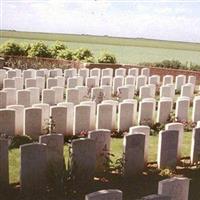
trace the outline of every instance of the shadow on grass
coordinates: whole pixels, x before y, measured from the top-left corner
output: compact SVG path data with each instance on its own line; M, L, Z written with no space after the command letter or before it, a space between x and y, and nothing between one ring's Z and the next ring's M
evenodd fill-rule
M131 200L138 199L146 195L157 193L158 185L158 181L174 176L183 176L187 177L191 179L190 184L190 191L189 200L198 200L200 196L200 168L186 166L187 161L183 161L174 171L168 170L157 170L157 163L150 163L145 171L140 175L138 175L128 180L124 178L120 175L116 173L109 173L96 176L92 182L74 182L69 179L65 179L63 185L58 188L49 188L42 194L29 194L26 196L20 192L20 188L19 183L13 184L7 189L0 190L0 199L5 200L84 200L85 195L89 193L104 189L118 189L123 191L123 200Z

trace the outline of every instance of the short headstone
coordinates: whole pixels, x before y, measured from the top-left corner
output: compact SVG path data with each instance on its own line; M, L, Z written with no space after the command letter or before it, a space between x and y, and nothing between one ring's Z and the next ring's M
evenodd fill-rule
M37 140L42 133L43 131L42 124L43 126L42 119L42 109L40 108L34 108L30 107L32 108L25 108L25 115L24 130L24 134L25 134L36 140Z
M110 100L112 97L112 86L106 85L100 87L103 89L104 97L105 100Z
M15 88L18 90L22 90L24 85L23 84L23 78L21 77L16 77L14 78L15 82Z
M99 85L99 77L94 76L92 77L87 77L86 80L86 86L90 89L94 87L98 87Z
M147 81L147 77L143 75L139 75L141 76L137 76L136 81L136 88L139 92L140 88L141 87L143 86L146 85Z
M92 193L88 194L85 196L85 200L122 200L122 195L123 197L122 191L114 189L110 189L108 190L102 190Z
M73 134L71 129L70 124L73 123L72 113L70 113L71 109L69 107L65 106L52 106L50 110L51 110L50 113L51 116L55 125L55 127L54 132L58 134L69 135Z
M196 77L194 76L188 76L188 83L190 83L194 85L196 85Z
M113 93L115 94L117 92L117 88L122 86L124 83L124 77L122 76L115 76L113 79Z
M108 85L112 85L112 77L110 76L103 76L101 79L101 86Z
M183 121L188 121L189 108L190 104L190 99L187 97L179 97L176 102L176 104L175 117L179 120L177 121L185 122Z
M139 109L138 120L138 124L145 125L146 125L153 122L154 118L155 107L155 103L150 101L141 101L139 104Z
M67 88L75 88L77 86L82 86L83 84L83 78L80 76L77 76L73 77L69 77L67 81Z
M90 70L90 77L94 76L100 78L101 73L101 69L97 68L94 68Z
M21 157L20 170L20 180L21 190L25 193L29 194L30 196L30 192L32 194L42 193L40 192L46 191L47 181L46 179L47 175L47 146L46 144L32 143L31 144L27 144L23 145L20 146Z
M96 104L98 104L102 102L104 98L104 96L103 89L99 87L94 87L93 89L92 87L91 94L91 99L93 102L94 100Z
M8 97L7 96L7 92L1 90L0 93L0 109L5 108L6 108L7 105L7 101Z
M142 68L141 71L141 75L143 75L147 77L148 79L150 74L150 69L148 68Z
M194 93L194 85L190 83L186 83L188 84L182 85L181 90L181 95L179 96L186 97L192 98Z
M163 83L161 84L165 85L169 84L173 84L173 76L171 75L165 75L163 78Z
M107 76L113 77L113 69L111 68L104 68L106 69L102 69L101 73L102 71L102 77Z
M34 87L38 86L36 84L36 78L27 78L25 82L25 88Z
M167 130L165 131L160 131L159 136L158 147L158 151L157 158L158 168L164 169L165 168L175 168L177 163L178 144L178 138L179 134L177 130Z
M15 88L16 87L15 84L15 80L11 78L7 78L3 79L3 88Z
M151 88L147 85L143 86L141 86L139 92L139 98L142 99L147 98L151 98Z
M87 105L91 106L92 111L91 109L92 114L91 112L92 117L91 122L91 130L95 130L96 128L96 103L93 101L84 101L79 104L81 105Z
M23 105L25 107L30 107L31 105L31 92L27 90L18 90L17 93L17 104L19 105Z
M80 99L78 98L80 98L79 91L77 88L69 88L71 89L66 89L66 101L69 102L74 103L72 104L76 105L80 103Z
M175 84L175 89L179 91L181 90L182 85L185 85L186 81L186 76L184 75L178 75L177 77L176 75Z
M30 91L30 101L31 99L30 105L33 106L31 105L40 103L40 89L37 87L30 87L25 90Z
M6 88L1 91L6 92L6 105L15 105L17 102L17 96L16 98L17 90L14 88Z
M11 105L6 107L9 109L14 109L16 112L15 111L16 115L16 120L17 118L16 125L16 135L23 135L24 130L23 132L24 126L23 128L24 118L24 106L22 105Z
M119 108L118 123L118 131L123 132L128 131L130 127L131 127L136 124L135 117L136 119L137 109L136 111L137 107L137 101L133 102L135 103L127 102L123 102L119 104Z
M184 177L174 177L172 178L163 180L159 182L158 187L158 194L165 195L169 195L171 198L171 200L188 200L189 192L189 184L190 180L188 178Z
M152 75L151 77L150 75L148 82L149 84L160 85L160 76L158 75Z
M124 68L119 68L115 70L115 76L124 76L125 78L126 74L126 69Z
M16 111L13 109L0 109L0 132L1 134L5 134L9 136L15 136L16 134L16 123L17 125Z
M44 89L42 92L42 103L45 103L50 105L51 106L55 105L56 104L55 99L55 91L52 89Z
M47 78L47 87L46 85L47 89L52 89L50 88L54 87L58 86L57 79L55 78Z
M83 139L76 139L72 141L72 175L75 177L73 178L79 182L79 183L83 181L83 182L87 182L86 183L94 178L95 169L96 163L96 148L95 141L91 139L85 138L81 138Z
M116 129L116 106L115 106L112 104L106 103L108 104L98 104L97 109L97 121L96 128L99 129L107 129L113 131Z
M172 111L173 101L171 98L161 98L159 102L158 103L157 119L157 123L158 122L162 124L165 123L169 120L171 111Z
M80 90L79 91L79 98L80 102L85 101L87 101L89 99L88 88L87 86L76 86L76 89Z
M42 110L42 129L43 131L41 132L46 133L46 130L48 127L50 115L50 108L49 104L41 103L37 104L33 104L32 107L37 108L41 108Z
M139 69L137 68L130 68L128 71L128 75L131 75L137 77L139 74Z
M144 168L145 163L144 159L145 141L145 134L141 133L136 133L132 134L129 134L124 137L124 144L123 142L124 148L124 161L125 159L124 167L124 173L125 177L129 178L133 176L142 172Z
M88 105L76 105L74 108L74 127L73 129L74 135L79 134L82 132L87 132L93 129L91 128L92 122L92 117L93 115L92 110L92 106Z
M89 78L89 69L85 68L80 68L78 72L78 75L82 77L83 77L83 83L85 86L85 81L88 76Z
M125 77L125 85L135 85L136 79L136 77L134 76L129 75Z
M64 88L62 87L56 86L58 87L52 87L51 89L55 91L55 104L57 104L61 102L63 102L64 98Z

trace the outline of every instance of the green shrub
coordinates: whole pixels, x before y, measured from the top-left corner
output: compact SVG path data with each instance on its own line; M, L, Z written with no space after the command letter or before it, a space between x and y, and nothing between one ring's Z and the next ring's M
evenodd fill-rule
M68 49L66 48L68 47L64 44L58 41L57 41L51 46L50 50L53 57L56 58L60 52L61 51Z
M55 58L57 58L60 59L58 58L69 60L73 60L73 52L71 50L67 49L63 50L60 50L58 53L57 57Z
M22 47L17 43L10 41L8 41L6 42L0 46L0 53L4 54L5 55L11 55L18 56L22 56L24 55L24 51Z
M18 135L13 137L9 146L10 149L17 148L21 147L19 146L21 145L29 143L32 143L33 141L30 137L25 135L23 136Z
M28 56L33 57L44 57L48 58L52 57L51 52L47 45L45 43L41 42L37 42L37 43L32 44L30 50L28 52Z
M92 53L89 49L83 48L79 48L81 49L77 49L74 53L74 56L75 60L76 60L85 61L83 60L87 61L87 59L91 58L89 59L93 58L93 54Z
M23 43L25 44L21 44L21 47L23 51L23 55L26 56L28 56L28 52L31 48L31 44L29 43Z
M107 52L104 53L101 55L100 56L98 59L98 63L111 63L115 64L117 61L116 62L116 57L113 55L109 53L105 53Z

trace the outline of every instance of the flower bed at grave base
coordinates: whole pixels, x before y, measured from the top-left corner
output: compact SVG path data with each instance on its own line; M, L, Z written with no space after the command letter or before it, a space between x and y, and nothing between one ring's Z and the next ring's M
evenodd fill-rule
M4 66L6 67L13 68L26 69L31 68L35 69L46 68L50 69L55 68L60 68L64 69L71 68L77 68L84 67L84 64L78 61L72 61L60 59L47 58L37 57L31 58L23 56L4 56L5 61L4 62Z

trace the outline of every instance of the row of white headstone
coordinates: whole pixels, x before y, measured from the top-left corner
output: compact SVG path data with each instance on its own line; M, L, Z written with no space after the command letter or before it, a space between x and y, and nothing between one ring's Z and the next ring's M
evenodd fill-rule
M140 198L140 200L188 200L189 196L189 179L185 177L175 177L167 179L158 182L158 194L153 194ZM122 200L123 198L123 192L119 190L115 189L110 189L106 190L102 190L88 194L85 196L85 200Z
M20 171L20 183L22 191L30 192L30 191L34 192L45 189L48 185L48 173L55 174L57 175L53 178L61 181L64 169L63 148L64 142L63 135L59 134L51 134L40 136L39 143L25 144L20 147L21 156ZM96 130L89 133L88 138L72 140L72 154L71 161L72 163L71 168L74 179L81 182L93 180L95 172L101 172L105 169L108 158L110 154L110 130ZM130 178L137 174L142 173L147 163L147 151L149 132L149 127L139 126L141 127L132 127L127 135L124 136L123 149L123 168L125 178ZM158 167L162 169L167 168L175 168L177 163L180 158L179 150L181 138L181 131L175 129L180 129L181 124L169 124L166 128L167 130L159 132L158 157L157 156ZM8 140L4 139L0 139L0 182L3 184L8 185L9 181L8 158ZM199 160L200 132L200 128L195 128L193 133L191 157L195 162Z
M28 135L38 140L39 135L44 134L49 123L50 115L53 120L55 127L54 132L63 134L64 135L73 135L80 134L80 132L85 131L85 132L96 129L108 129L112 131L119 130L117 131L123 132L128 131L131 126L138 125L146 125L150 123L158 122L163 124L168 123L169 118L173 105L172 99L168 98L161 98L158 104L157 113L156 110L156 100L152 98L146 98L139 102L135 99L126 99L119 103L117 101L109 100L103 100L100 104L96 104L95 101L84 101L74 107L74 104L70 102L61 102L54 106L49 106L49 104L43 103L37 103L25 108L24 104L20 105L9 105L4 109L0 109L0 133L10 135L8 136L21 135ZM189 112L190 100L186 97L179 97L176 103L175 116L181 122L189 121ZM192 121L196 122L200 121L200 96L195 96L193 103ZM25 97L23 101L27 100Z

